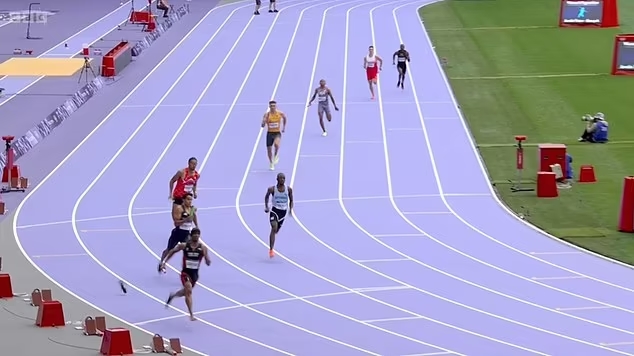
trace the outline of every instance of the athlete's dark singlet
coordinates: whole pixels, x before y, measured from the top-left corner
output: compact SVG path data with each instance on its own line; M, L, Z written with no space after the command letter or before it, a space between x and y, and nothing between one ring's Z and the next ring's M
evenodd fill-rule
M183 265L182 267L181 278L183 282L190 281L192 285L195 285L198 279L198 273L200 266L202 260L204 256L204 251L201 243L194 247L191 243L187 243L183 251Z
M400 49L393 54L397 57L397 64L402 70L406 70L407 64L407 63L410 59L408 51L401 49Z

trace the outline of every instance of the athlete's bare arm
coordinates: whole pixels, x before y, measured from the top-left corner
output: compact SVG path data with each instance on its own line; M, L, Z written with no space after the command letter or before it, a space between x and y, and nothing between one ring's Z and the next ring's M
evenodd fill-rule
M272 186L268 188L264 199L265 203L265 212L268 213L269 211L269 200L270 196L274 194L274 186Z
M367 69L367 57L364 57L364 61L363 63L364 69Z
M281 129L281 132L284 132L287 124L287 117L285 113L284 112L280 112L280 114L282 118L283 125Z
M329 98L330 98L332 102L334 107L335 107L335 110L338 110L338 108L335 101L334 97L330 88L327 89L327 90Z
M376 59L379 64L379 70L382 70L383 60L380 56L376 55L375 54Z
M173 191L175 183L182 177L184 173L183 170L178 170L170 180L169 183L169 196L171 200L173 192Z
M396 59L398 56L399 51L395 51L397 52L394 52L393 57L393 65L395 65Z
M291 187L287 187L288 191L289 199L289 215L293 215L292 214L294 206L293 191Z
M195 227L200 228L197 217L197 209L194 207L192 207L193 211L192 221L194 222L195 226Z
M312 105L312 104L316 97L318 93L318 89L316 88L308 104L308 106Z
M167 264L170 259L177 253L180 251L184 250L186 244L178 244L178 245L168 252L167 256L165 258L162 263L163 263L163 265Z
M180 226L184 223L190 221L190 219L194 219L191 216L187 218L183 219L181 218L183 211L183 207L179 205L177 207L176 205L172 211L172 216L174 223L176 227Z
M205 261L206 265L210 267L211 261L207 247L203 245L203 254Z
M268 112L264 114L263 117L262 121L261 126L263 129L266 125L268 120Z
M193 198L196 199L197 197L197 182L199 178L200 180L200 175L198 175L197 179L194 184L192 188L192 190Z

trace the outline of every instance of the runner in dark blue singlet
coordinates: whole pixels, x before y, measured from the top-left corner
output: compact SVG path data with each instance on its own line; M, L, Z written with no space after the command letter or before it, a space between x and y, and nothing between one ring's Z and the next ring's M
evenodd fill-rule
M405 49L405 45L401 44L399 48L393 55L393 65L396 65L399 75L397 86L404 90L404 85L405 77L407 70L407 65L410 61L410 57L409 52Z
M173 255L181 251L183 252L182 266L180 278L183 288L176 292L170 294L166 302L166 308L170 305L174 298L185 297L185 301L190 315L190 319L194 322L195 318L193 312L192 291L199 277L199 268L203 258L208 267L211 263L207 248L200 241L201 232L198 228L194 228L191 232L190 240L186 244L181 244L172 249L163 263L163 268Z

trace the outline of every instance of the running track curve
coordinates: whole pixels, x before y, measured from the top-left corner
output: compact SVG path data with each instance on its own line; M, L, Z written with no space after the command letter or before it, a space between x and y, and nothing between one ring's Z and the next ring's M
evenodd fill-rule
M288 2L278 15L251 16L251 1L222 5L211 11L54 171L32 190L17 211L14 228L22 253L48 278L87 303L143 331L180 338L191 351L205 355L426 355L471 355L494 356L529 355L634 355L634 272L630 268L558 241L517 218L498 201L416 9L432 1L395 0L390 2L351 0ZM189 156L198 156L202 175L197 202L204 239L213 254L213 267L202 271L194 302L199 322L187 321L182 300L166 310L162 303L169 292L179 287L175 268L161 277L154 270L170 229L166 180ZM274 183L275 172L286 172L297 198L295 216L287 222L278 239L279 256L270 261L266 253L268 223L261 207L265 188ZM290 118L277 171L268 172L259 120L270 98L275 98ZM329 126L329 137L321 137L314 108L306 108L307 98L321 77L327 80L341 106ZM371 43L386 60L377 101L369 101L360 60ZM406 44L413 58L404 92L395 87L396 74L389 57L401 42ZM117 281L122 280L130 287L127 296L118 295Z

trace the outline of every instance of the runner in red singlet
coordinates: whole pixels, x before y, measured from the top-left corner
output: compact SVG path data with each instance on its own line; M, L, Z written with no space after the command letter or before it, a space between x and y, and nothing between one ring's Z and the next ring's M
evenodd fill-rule
M364 57L364 69L366 70L366 74L369 87L371 94L371 99L374 100L375 96L374 90L374 86L377 85L378 74L382 69L383 61L381 57L375 54L373 46L369 46L369 50L368 55Z
M197 182L200 176L196 170L197 164L197 159L193 157L188 160L188 167L179 171L170 179L169 186L170 195L168 199L173 200L174 205L181 205L183 202L183 198L187 193L191 193L196 200L197 196Z

